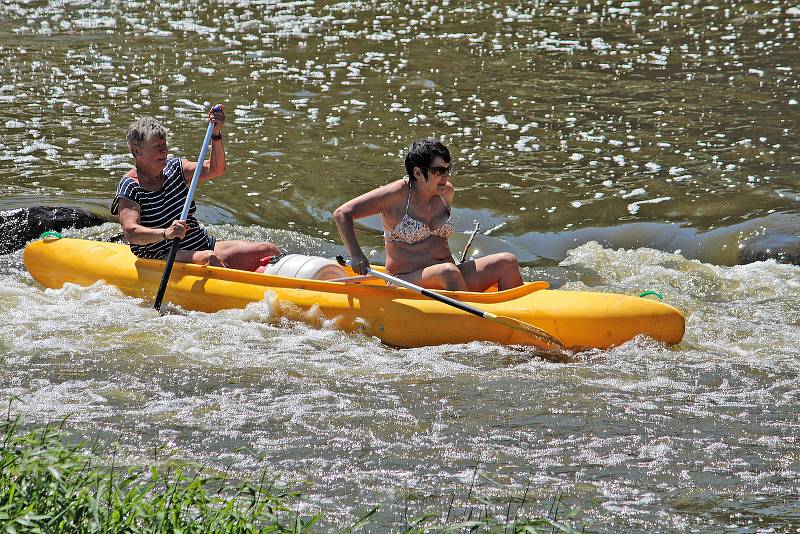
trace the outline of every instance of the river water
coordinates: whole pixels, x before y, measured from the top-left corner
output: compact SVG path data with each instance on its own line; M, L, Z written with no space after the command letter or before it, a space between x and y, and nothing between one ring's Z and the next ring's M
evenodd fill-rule
M456 159L453 250L460 253L475 220L482 225L472 253L516 252L527 280L546 279L555 287L629 293L656 290L688 317L685 340L671 349L641 338L613 350L576 355L570 363L545 362L510 348L481 343L399 351L375 340L275 319L267 302L217 314L177 313L161 317L145 303L103 285L45 290L26 274L19 252L0 257L0 390L29 424L43 424L70 415L68 426L82 436L119 443L121 461L137 466L166 459L193 461L246 479L266 470L290 481L307 481L301 512L326 511L325 528L353 520L378 505L375 530L397 529L401 516L446 511L451 498L488 497L481 509L503 518L511 498L526 495L526 510L545 512L556 494L590 532L799 532L800 475L798 403L800 308L798 267L767 262L736 266L739 246L745 238L769 232L798 233L800 7L790 2L355 1L351 2L5 1L0 9L0 210L40 204L80 206L109 216L105 225L65 233L97 240L119 233L107 210L119 175L131 165L123 130L137 115L154 114L170 129L173 154L195 159L205 130L204 112L211 103L226 103L229 172L198 190L199 216L219 238L272 239L289 251L327 256L341 251L330 211L357 194L401 176L403 151L413 139L434 135L448 143ZM381 262L383 253L379 222L371 218L358 231L365 249Z

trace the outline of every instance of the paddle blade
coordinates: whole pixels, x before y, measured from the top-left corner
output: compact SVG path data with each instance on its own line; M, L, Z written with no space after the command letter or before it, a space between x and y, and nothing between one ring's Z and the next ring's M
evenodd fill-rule
M554 336L544 330L519 320L510 317L502 316L498 316L485 312L484 317L514 330L520 331L542 342L540 347L546 350L565 350L566 348L563 343Z

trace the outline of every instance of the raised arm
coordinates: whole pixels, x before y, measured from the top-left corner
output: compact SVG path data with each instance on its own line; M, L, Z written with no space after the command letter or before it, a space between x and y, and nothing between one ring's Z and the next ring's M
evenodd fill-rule
M358 242L355 233L354 220L384 212L392 208L398 202L398 198L404 194L399 182L393 182L359 196L343 204L332 213L340 236L351 258L351 264L355 272L361 275L367 274L369 267L369 263Z
M214 123L211 140L210 149L210 158L202 163L202 169L199 178L199 182L204 182L220 176L225 172L226 166L226 157L222 140L221 130L223 129L225 120L224 105L220 104L218 112L213 107L209 112L209 121ZM186 160L182 160L182 168L185 180L187 184L191 183L198 162Z

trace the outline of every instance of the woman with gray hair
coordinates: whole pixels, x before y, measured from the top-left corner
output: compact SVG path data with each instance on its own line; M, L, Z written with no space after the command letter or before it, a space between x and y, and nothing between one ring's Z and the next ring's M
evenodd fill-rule
M254 270L260 266L262 258L282 254L274 243L235 240L218 241L203 228L194 217L196 206L192 200L188 218L182 221L180 217L195 170L200 163L176 157L167 158L167 134L162 125L153 117L142 117L130 125L127 132L127 142L136 165L121 178L111 208L112 214L118 214L125 238L136 256L144 258L163 259L169 254L171 240L177 237L182 240L175 261L227 267L244 270ZM220 105L209 112L209 120L213 125L210 159L203 162L199 177L201 183L224 174L226 162L221 133L225 121L224 106Z

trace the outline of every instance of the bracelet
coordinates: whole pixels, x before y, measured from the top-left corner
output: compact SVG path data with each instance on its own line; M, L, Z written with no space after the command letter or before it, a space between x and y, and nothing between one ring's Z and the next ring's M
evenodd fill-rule
M220 132L217 134L212 134L211 139L217 141L221 140L222 138L222 133Z
M166 241L167 241L166 230L165 228L163 231L163 240Z

